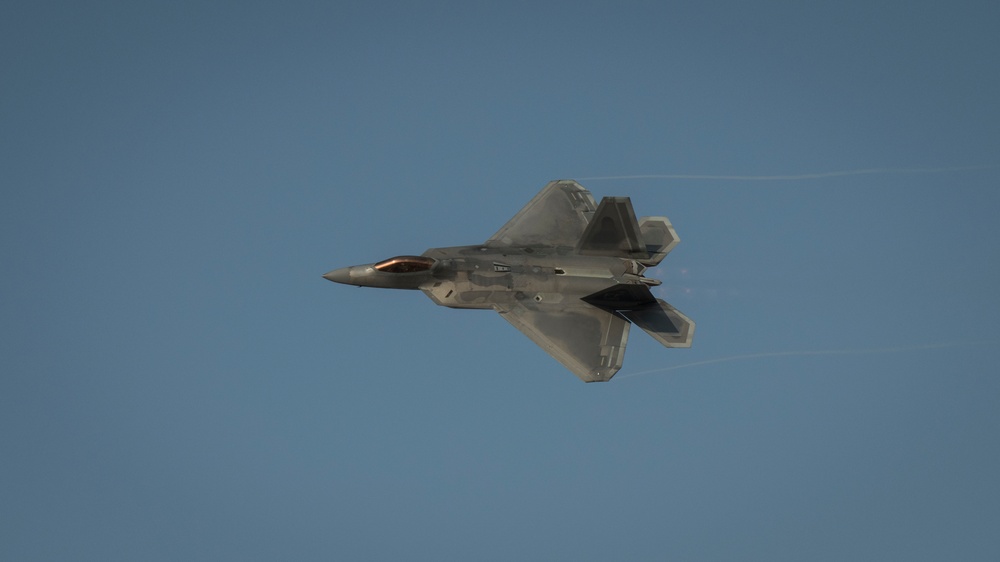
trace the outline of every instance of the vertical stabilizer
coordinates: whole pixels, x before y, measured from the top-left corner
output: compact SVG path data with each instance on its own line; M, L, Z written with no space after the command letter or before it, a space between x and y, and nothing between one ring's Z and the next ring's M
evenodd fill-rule
M631 202L628 197L605 197L601 201L577 244L577 250L581 255L618 257L643 260L649 258Z
M618 313L623 316L665 346L674 348L691 346L695 327L695 323L662 299L657 299L655 303L650 303L639 308L628 310L619 310Z

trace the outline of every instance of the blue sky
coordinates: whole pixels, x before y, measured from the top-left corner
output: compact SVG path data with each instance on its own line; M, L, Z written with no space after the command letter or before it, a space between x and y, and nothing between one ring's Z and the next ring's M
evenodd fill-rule
M995 560L1000 556L1000 380L998 370L1000 155L1000 6L987 2L322 3L290 2L19 2L0 12L0 259L0 558L14 560L384 560L388 559ZM659 293L698 323L693 349L667 350L636 330L620 375L609 384L583 384L495 314L438 308L419 292L355 289L323 281L326 270L435 247L483 242L551 179L642 175L787 176L870 169L897 171L794 180L621 179L581 181L597 196L630 196L638 214L670 216L683 241L659 268Z

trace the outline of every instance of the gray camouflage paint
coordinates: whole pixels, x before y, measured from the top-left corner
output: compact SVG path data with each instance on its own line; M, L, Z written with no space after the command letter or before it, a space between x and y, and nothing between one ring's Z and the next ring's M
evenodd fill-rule
M589 191L572 180L551 181L516 215L483 245L428 249L422 256L401 256L382 262L338 269L324 275L328 280L359 286L421 290L437 304L454 308L493 309L585 382L608 381L622 366L630 325L635 324L666 347L691 347L695 323L661 299L655 299L648 288L661 282L642 276L646 268L657 265L680 240L666 217L647 217L637 220L628 197L605 197L598 206Z

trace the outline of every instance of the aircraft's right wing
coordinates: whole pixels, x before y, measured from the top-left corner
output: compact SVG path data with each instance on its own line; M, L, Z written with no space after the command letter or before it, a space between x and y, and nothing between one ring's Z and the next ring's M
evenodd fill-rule
M629 322L616 314L581 302L573 305L538 303L528 301L524 304L500 305L495 307L502 317L513 325L585 382L607 381L621 368L623 361L630 326Z
M592 194L576 182L571 180L551 181L523 208L486 242L486 246L495 247L544 245L555 246L575 246L586 228L590 217L597 208Z

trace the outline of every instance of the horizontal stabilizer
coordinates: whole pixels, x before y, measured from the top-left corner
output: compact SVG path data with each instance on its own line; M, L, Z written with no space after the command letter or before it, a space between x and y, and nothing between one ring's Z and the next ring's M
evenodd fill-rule
M618 313L643 330L666 347L690 347L694 333L695 323L662 299L657 299L655 303L650 303L640 308L629 310L619 310Z
M650 256L648 260L640 260L642 264L648 267L653 267L659 264L666 255L679 243L680 239L669 220L665 217L642 217L639 222L641 237Z

